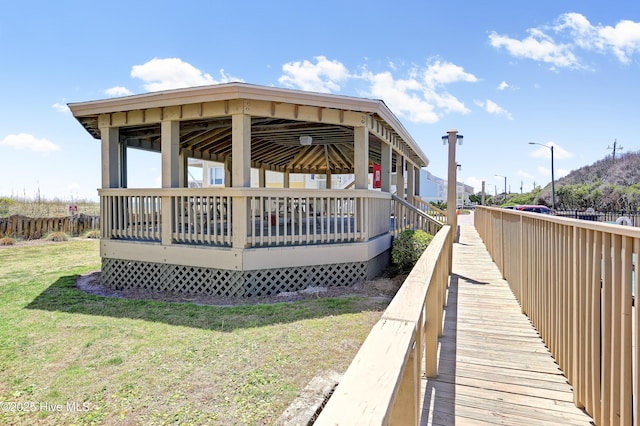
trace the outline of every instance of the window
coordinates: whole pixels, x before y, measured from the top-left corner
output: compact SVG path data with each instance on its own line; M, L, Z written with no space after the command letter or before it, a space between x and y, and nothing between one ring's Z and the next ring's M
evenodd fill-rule
M209 167L208 172L209 180L208 184L211 185L224 185L224 168L220 166L216 167Z

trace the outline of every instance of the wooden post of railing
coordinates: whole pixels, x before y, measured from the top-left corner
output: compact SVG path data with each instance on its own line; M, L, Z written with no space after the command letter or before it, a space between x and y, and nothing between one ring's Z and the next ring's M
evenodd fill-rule
M248 231L250 217L249 216L249 204L248 199L245 195L231 196L231 205L228 213L229 217L232 217L232 232L231 239L233 248L245 248L248 244Z
M161 198L162 207L161 208L161 245L171 245L173 240L172 229L173 231L173 224L175 220L174 216L175 214L173 207L174 206L173 197L168 195L162 195Z

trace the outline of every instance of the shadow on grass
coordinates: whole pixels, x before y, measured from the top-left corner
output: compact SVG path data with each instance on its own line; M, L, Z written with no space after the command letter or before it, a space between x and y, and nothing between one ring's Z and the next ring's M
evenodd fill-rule
M218 306L150 300L130 299L93 295L80 290L76 286L77 275L61 277L34 299L25 309L33 309L119 318L135 319L191 327L221 331L231 331L235 329L259 327L275 324L289 323L302 320L369 311L383 310L387 304L380 301L372 301L367 298L356 296L334 297L321 297L291 302L233 306Z

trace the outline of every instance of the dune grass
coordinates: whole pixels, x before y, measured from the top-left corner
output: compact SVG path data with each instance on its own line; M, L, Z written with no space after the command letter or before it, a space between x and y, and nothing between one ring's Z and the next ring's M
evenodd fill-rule
M75 287L76 277L99 268L98 240L79 240L30 246L0 247L0 424L86 425L93 424L243 424L272 424L305 385L316 375L327 369L344 371L385 306L360 298L320 298L301 302L221 307L111 298L86 294Z

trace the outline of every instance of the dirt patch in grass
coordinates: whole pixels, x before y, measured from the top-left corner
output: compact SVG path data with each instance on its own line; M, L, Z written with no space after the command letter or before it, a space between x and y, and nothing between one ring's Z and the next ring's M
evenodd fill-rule
M357 296L369 299L376 303L392 299L406 278L406 274L397 274L390 268L381 277L361 282L349 287L323 287L321 282L305 290L293 292L283 292L276 295L246 298L236 297L227 297L204 295L187 295L168 292L158 292L141 289L115 290L101 284L101 271L95 271L78 277L76 284L77 288L87 293L95 295L140 300L152 300L182 303L191 303L199 305L224 306L250 305L299 301L313 299Z

